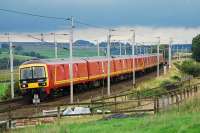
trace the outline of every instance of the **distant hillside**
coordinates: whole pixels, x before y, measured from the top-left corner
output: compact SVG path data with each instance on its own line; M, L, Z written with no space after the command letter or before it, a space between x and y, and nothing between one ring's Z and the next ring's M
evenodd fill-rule
M78 40L74 42L74 46L78 46L83 47L84 46L89 47L96 46L94 44L88 41L84 40Z

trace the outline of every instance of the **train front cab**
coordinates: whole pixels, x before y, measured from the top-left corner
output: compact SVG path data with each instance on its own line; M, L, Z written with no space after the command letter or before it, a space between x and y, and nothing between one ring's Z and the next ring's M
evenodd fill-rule
M34 94L36 94L40 95L45 94L49 85L48 76L47 66L44 64L24 64L26 65L21 65L19 68L19 85L22 92L24 96L31 97L33 97Z

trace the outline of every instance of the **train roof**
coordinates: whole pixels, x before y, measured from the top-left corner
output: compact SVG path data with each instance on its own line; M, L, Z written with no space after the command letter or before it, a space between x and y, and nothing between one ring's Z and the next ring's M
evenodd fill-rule
M31 64L57 64L70 63L70 59L68 58L62 59L64 58L59 58L57 59L36 59L24 62L22 65ZM85 63L87 61L102 61L107 60L107 57L105 56L101 56L99 57L82 57L84 58L73 57L73 63L82 63L80 62ZM112 56L112 59L126 59L132 57L132 55L126 55L122 56ZM149 56L154 56L157 54L151 54L149 55L135 55L136 58L148 57Z
M70 59L69 58L63 59L57 58L59 59L39 59L27 61L22 64L22 65L31 64L36 64L34 63L43 64L57 64L70 63ZM85 63L86 61L86 60L79 58L73 58L73 63L78 63L82 62Z

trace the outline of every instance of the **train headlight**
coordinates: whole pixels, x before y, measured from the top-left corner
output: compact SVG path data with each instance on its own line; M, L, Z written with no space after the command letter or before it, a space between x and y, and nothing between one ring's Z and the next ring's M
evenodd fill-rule
M23 84L22 83L21 88L27 88L29 86L27 84Z

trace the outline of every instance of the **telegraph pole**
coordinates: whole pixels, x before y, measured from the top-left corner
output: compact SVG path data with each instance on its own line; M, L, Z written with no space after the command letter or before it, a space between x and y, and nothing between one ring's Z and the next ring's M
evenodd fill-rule
M10 39L10 34L9 33L7 34L8 38L9 45L10 55L10 70L11 76L10 74L11 78L10 76L11 80L10 78L11 82L11 97L13 100L14 96L14 81L13 68L13 45Z
M110 72L111 74L110 65L111 67L110 60L110 47L111 41L110 43L111 39L111 35L112 37L111 32L112 31L116 31L112 29L109 29L107 40L107 54L108 66L108 70L107 74L108 72L107 81L107 94L109 97L111 92L110 89Z
M73 51L72 53L73 48L72 50L73 44L73 36L74 22L74 18L72 17L70 18L71 22L71 31L70 36L71 34L70 39L70 68L69 66L70 70L70 102L73 103L73 94L74 96L73 91Z
M169 68L171 68L171 63L172 65L171 59L172 61L172 54L171 56L172 52L172 49L171 51L172 46L172 42L173 42L172 38L170 38L169 46L168 51L169 49L168 53L169 57L169 62L168 60L169 64Z
M159 60L160 56L159 58L160 55L159 52L160 38L159 36L158 38L157 51L157 76L158 78L160 74L158 73L160 73L159 71L160 67L159 69L160 62Z
M132 67L133 71L132 69L133 73L133 86L135 86L135 30L130 30L133 32L132 37L132 54L133 58Z

